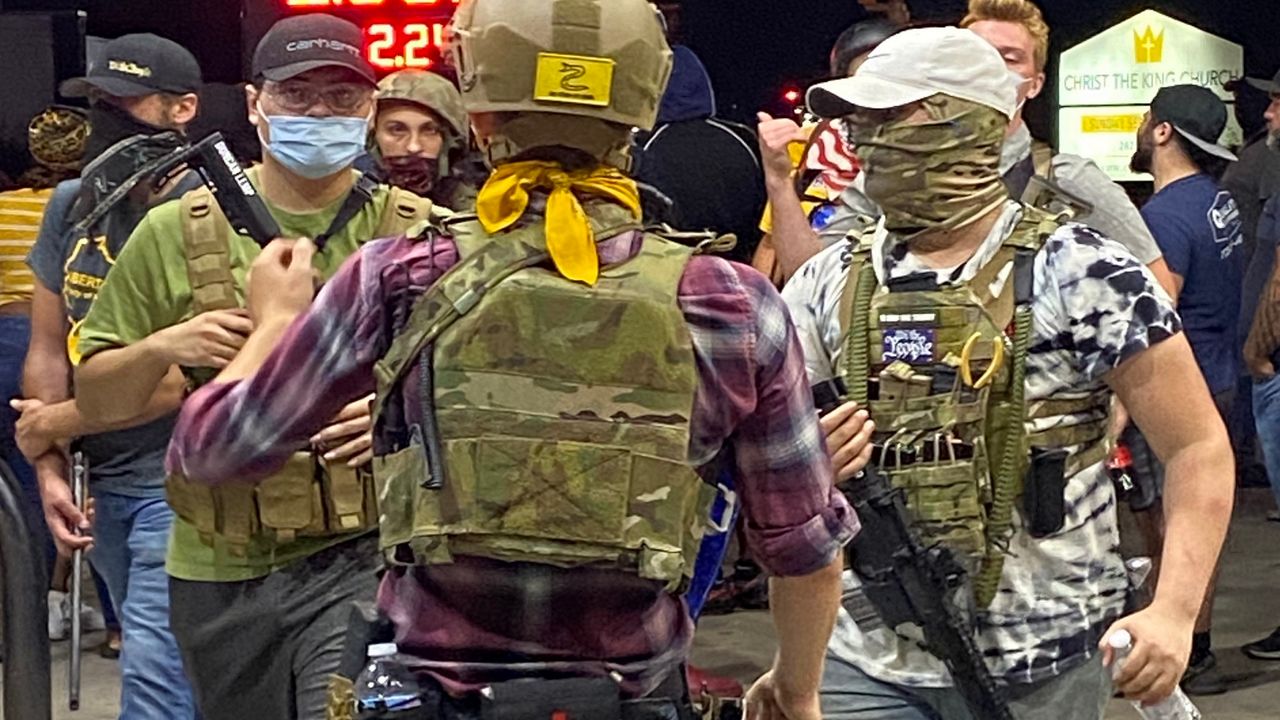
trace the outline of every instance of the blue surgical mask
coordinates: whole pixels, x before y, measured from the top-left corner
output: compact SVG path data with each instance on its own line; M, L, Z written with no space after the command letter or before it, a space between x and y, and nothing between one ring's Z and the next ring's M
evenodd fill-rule
M332 175L350 166L365 151L369 125L369 118L336 116L323 117L264 115L259 108L260 116L267 122L270 138L265 144L268 152L287 169L305 178L316 179Z

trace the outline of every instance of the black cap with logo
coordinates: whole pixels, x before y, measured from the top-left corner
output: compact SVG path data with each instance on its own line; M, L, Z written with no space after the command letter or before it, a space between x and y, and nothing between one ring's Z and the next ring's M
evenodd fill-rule
M1151 115L1156 122L1169 122L1177 132L1197 147L1210 155L1231 161L1238 160L1232 152L1218 143L1227 125L1227 109L1222 100L1211 90L1197 85L1184 84L1165 87L1158 91L1150 106Z
M85 77L69 79L59 87L62 94L69 97L85 97L94 89L118 97L136 97L160 93L188 94L198 92L202 84L201 71L197 61L190 51L173 41L150 33L124 35L105 44Z
M273 25L260 41L255 51L252 66L254 78L280 82L314 69L325 67L340 67L352 70L373 85L377 82L376 73L362 52L363 35L359 27L348 21L322 13L312 13L283 19Z

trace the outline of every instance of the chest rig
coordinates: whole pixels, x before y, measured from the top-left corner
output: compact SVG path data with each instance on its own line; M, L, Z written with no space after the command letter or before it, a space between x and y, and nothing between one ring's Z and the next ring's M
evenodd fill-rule
M691 574L715 492L687 460L697 376L692 340L677 302L678 283L694 250L651 234L641 235L639 252L620 264L602 267L597 285L590 287L564 279L550 265L541 218L531 218L497 236L488 236L471 216L459 216L439 231L455 239L462 259L414 304L385 357L378 363L374 470L381 514L381 542L393 563L427 565L448 564L458 555L568 567L611 567L679 589ZM586 209L597 239L640 230L628 212L614 205L593 204Z
M840 315L845 335L840 372L853 400L868 408L876 423L874 464L905 492L908 510L926 542L939 542L951 549L971 577L978 608L988 607L996 593L1019 499L1025 512L1058 516L1033 534L1051 534L1061 528L1065 478L1105 458L1108 399L1105 393L1027 403L1025 395L1028 351L1032 340L1032 299L1035 256L1060 224L1057 217L1026 207L1020 222L991 259L969 281L942 285L914 276L880 285L871 258L871 232L856 241ZM1055 478L1041 479L1045 458ZM1024 494L1028 477L1036 492ZM1057 422L1062 417L1074 418L1068 426ZM1042 472L1027 474L1034 464Z
M218 537L233 555L243 555L255 537L282 545L299 537L335 537L377 526L377 504L370 471L324 462L320 454L308 449L293 453L283 469L257 486L233 483L215 487L196 484L179 475L169 475L166 484L168 500L177 515L195 527L208 545ZM180 205L185 255L192 296L192 315L241 307L242 288L232 275L231 246L233 233L211 192L202 186L182 197ZM407 193L392 193L376 234L377 238L400 235L428 215L430 203ZM215 375L210 370L183 368L194 385L205 384Z

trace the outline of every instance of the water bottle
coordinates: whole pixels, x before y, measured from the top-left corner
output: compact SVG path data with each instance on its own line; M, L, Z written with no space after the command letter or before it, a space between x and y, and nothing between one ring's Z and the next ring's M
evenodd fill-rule
M1168 697L1154 705L1145 705L1137 700L1131 703L1145 720L1202 720L1202 714L1179 687L1175 687L1174 692ZM1132 648L1132 637L1128 631L1121 629L1113 633L1107 641L1114 653L1113 674L1118 672L1127 658Z
M355 707L357 714L392 712L420 707L422 703L420 686L414 676L396 657L398 649L394 643L381 643L368 646L368 662L357 678L355 684Z

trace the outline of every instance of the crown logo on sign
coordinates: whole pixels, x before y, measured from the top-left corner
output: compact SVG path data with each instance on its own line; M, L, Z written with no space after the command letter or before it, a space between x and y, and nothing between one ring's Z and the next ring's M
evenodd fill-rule
M1151 26L1147 26L1141 36L1134 30L1135 55L1136 63L1141 64L1162 63L1164 32L1163 28L1158 35L1154 33Z

